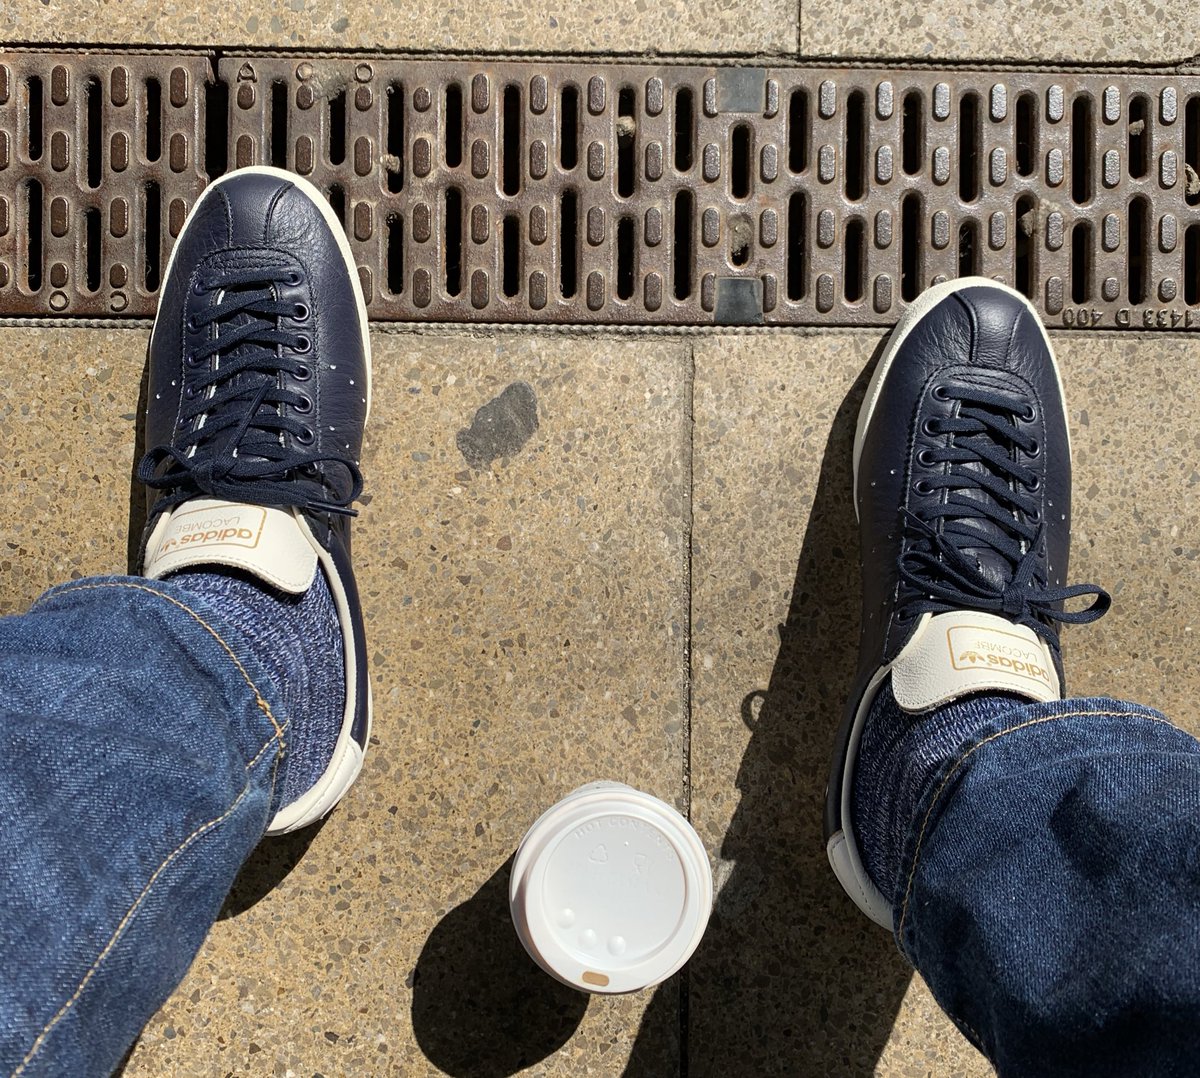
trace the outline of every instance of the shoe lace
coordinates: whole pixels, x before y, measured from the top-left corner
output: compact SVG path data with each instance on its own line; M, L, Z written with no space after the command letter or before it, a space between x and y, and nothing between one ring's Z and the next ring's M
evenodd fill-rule
M1053 643L1057 634L1051 623L1089 623L1102 617L1112 603L1106 590L1092 583L1051 588L1040 569L1039 553L1045 547L1046 527L1035 495L1041 483L1037 472L1019 460L1016 449L1033 457L1042 451L1034 437L1017 426L1013 417L1034 418L1030 405L1008 394L988 389L939 386L933 391L941 399L961 402L956 416L930 419L926 429L932 435L952 435L950 444L922 451L922 464L947 464L946 472L919 481L920 493L946 492L937 503L902 512L903 524L912 539L899 560L899 576L910 592L898 605L901 617L967 608L992 613L1026 626ZM990 549L1007 563L1009 573L988 575L970 550ZM1067 611L1060 607L1065 601L1089 595L1095 600L1082 610Z
M298 390L282 388L279 376L282 371L305 379L313 370L303 357L311 347L311 339L300 330L281 328L280 318L295 313L295 304L278 299L275 285L299 283L300 273L294 266L280 266L204 273L196 280L195 290L220 292L218 302L191 317L190 328L217 327L213 335L184 359L193 368L216 357L210 368L190 381L179 411L177 427L191 427L172 444L162 444L148 451L138 466L138 477L145 485L165 492L155 507L156 513L201 494L255 504L289 506L348 516L358 515L350 506L362 491L362 475L355 460L337 453L299 449L316 441L312 429L289 412L310 410L313 402ZM334 482L332 474L340 471L348 482ZM312 482L296 483L299 474Z

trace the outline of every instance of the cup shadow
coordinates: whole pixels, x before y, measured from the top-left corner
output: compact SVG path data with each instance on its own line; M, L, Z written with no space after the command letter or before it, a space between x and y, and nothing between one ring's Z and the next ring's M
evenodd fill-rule
M530 960L514 930L509 911L508 888L513 857L509 858L472 897L447 913L428 936L412 974L412 1023L417 1042L428 1060L452 1078L506 1078L536 1064L563 1046L577 1029L588 1006L588 996L551 978Z
M828 864L822 834L822 809L834 734L855 672L860 624L857 531L851 495L851 452L857 414L881 344L838 408L824 452L814 502L799 558L786 622L779 627L780 646L767 687L746 693L739 717L753 733L735 780L742 797L720 849L720 862L734 866L718 895L706 937L682 974L683 1008L674 991L658 990L643 1020L638 1041L676 1011L688 1075L861 1075L873 1073L913 972L887 933L868 921L842 892ZM653 1078L635 1046L626 1076Z

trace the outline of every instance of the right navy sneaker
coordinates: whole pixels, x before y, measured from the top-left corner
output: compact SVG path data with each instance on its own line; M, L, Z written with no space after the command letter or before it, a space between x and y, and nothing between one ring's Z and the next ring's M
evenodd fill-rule
M1007 693L1037 702L1062 699L1063 671L1057 623L1093 621L1107 610L1111 599L1095 585L1066 586L1070 533L1071 463L1064 395L1055 358L1038 314L1023 295L978 276L940 284L921 295L901 318L869 384L859 416L853 452L854 502L860 524L863 606L859 669L837 741L826 803L824 829L830 865L849 895L874 921L892 928L892 906L866 872L851 822L855 767L864 725L878 692L887 685L903 712L921 715L971 693ZM1063 602L1086 594L1096 598L1085 610L1065 612Z
M229 173L205 188L182 228L168 264L149 347L149 379L145 433L148 452L137 473L148 488L148 519L142 539L142 572L149 578L212 570L245 574L284 595L303 596L323 574L340 629L344 700L334 701L334 743L329 758L316 760L312 780L277 807L266 833L275 835L305 827L328 813L358 776L369 740L371 713L363 619L351 563L350 522L362 485L359 460L370 402L371 366L366 309L356 266L340 222L318 190L299 176L261 165ZM302 755L290 741L284 753Z

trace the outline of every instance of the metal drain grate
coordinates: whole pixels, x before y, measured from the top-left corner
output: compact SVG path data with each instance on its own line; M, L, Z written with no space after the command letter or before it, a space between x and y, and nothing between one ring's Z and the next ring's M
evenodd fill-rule
M204 183L232 167L265 162L296 170L324 190L347 228L374 319L577 323L863 325L888 323L928 284L973 272L1007 281L1029 295L1051 325L1195 329L1200 319L1200 77L1175 74L1059 73L413 60L396 58L40 53L0 53L0 315L149 315L173 239Z

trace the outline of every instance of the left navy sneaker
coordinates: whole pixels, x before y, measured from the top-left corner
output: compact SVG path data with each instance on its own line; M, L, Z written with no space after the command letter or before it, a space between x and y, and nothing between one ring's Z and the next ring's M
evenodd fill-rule
M836 876L856 904L879 924L892 928L892 905L865 868L852 823L855 774L863 731L877 694L890 691L910 726L970 693L1002 693L1036 702L1061 699L1064 679L1057 623L1094 621L1109 608L1109 596L1095 585L1066 586L1070 536L1071 464L1065 399L1051 344L1034 307L1017 291L976 276L938 285L919 296L898 322L868 386L858 419L853 456L854 502L860 528L863 598L859 669L837 740L826 802L824 828L828 856ZM1065 599L1094 596L1085 610L1064 611Z
M290 596L304 595L322 573L340 626L345 699L332 756L310 785L277 809L266 833L294 831L325 816L350 787L361 768L370 732L371 709L362 614L351 564L349 507L362 491L359 460L372 387L366 308L353 259L341 225L320 193L304 179L274 168L253 167L226 174L204 190L181 231L167 267L149 347L149 384L145 430L147 453L137 473L149 489L148 519L142 538L142 573L154 580L186 570L235 571Z

